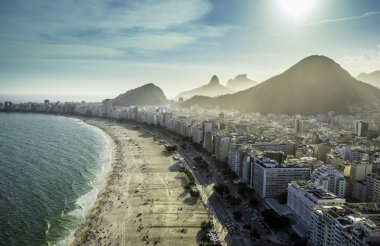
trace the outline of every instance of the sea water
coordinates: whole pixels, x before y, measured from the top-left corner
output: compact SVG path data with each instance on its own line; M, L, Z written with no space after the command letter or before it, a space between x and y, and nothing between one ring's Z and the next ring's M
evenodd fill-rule
M112 155L112 140L99 129L89 125L80 120L61 116L38 114L16 113L0 113L0 245L67 245L73 237L75 229L83 222L86 214L93 205L100 189L104 187L106 173L110 170Z

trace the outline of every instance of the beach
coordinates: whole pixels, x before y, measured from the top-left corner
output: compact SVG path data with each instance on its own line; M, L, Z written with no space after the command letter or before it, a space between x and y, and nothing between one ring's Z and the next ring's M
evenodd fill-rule
M85 222L75 231L75 238L71 245L197 245L197 235L200 229L201 222L208 219L207 211L201 200L192 198L184 188L187 182L184 174L179 171L178 161L174 160L172 155L166 152L164 146L149 133L126 125L103 120L88 119L84 121L103 130L114 140L115 147L112 165L112 169L108 175L105 188L99 194L93 207L87 216Z

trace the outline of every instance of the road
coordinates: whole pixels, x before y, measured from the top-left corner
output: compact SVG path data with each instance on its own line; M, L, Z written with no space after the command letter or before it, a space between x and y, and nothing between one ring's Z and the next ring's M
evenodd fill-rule
M199 190L203 201L204 201L207 208L215 217L214 224L220 225L219 231L225 232L226 236L224 239L227 243L227 245L240 246L256 244L257 245L279 245L269 242L268 239L274 237L273 233L263 222L260 212L256 213L256 211L260 211L264 208L253 208L245 202L234 209L243 213L242 222L236 222L233 218L233 209L225 201L222 197L213 190L213 184L220 183L229 186L232 192L236 194L236 187L229 182L223 179L220 173L207 155L202 155L203 159L207 162L212 177L208 178L203 174L201 170L193 169L196 163L192 159L200 154L191 146L188 145L185 151L176 141L166 135L165 139L169 144L177 146L177 152L183 157L187 164L188 168L195 178L198 190ZM252 241L248 233L243 228L243 224L250 224L261 235L260 240ZM145 131L153 135L161 134L157 132L153 133L145 129Z

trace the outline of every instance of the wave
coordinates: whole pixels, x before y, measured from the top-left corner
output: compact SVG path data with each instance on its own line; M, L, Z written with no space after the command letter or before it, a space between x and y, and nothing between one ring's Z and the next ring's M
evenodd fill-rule
M46 239L49 232L51 226L48 220L46 220L47 224L47 228L45 232L46 237ZM48 245L49 246L50 246L50 242L51 241L47 240L46 241Z
M95 203L96 200L99 193L104 189L106 182L105 182L108 175L112 168L112 162L114 154L114 144L110 136L100 129L96 127L90 126L95 128L100 134L104 140L104 147L99 155L98 164L98 168L95 174L95 178L92 180L88 180L87 185L92 188L90 191L77 198L75 202L75 209L66 214L65 215L63 211L63 216L74 217L79 220L83 223L87 215ZM69 245L75 238L74 234L78 227L77 227L72 230L70 230L69 234L62 240L54 244L58 246L65 245Z

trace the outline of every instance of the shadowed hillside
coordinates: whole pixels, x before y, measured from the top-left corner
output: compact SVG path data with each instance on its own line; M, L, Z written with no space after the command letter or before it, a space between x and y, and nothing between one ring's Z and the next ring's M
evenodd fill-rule
M195 89L183 92L176 96L175 99L177 99L180 97L184 98L186 100L192 97L197 95L213 97L223 95L230 93L233 93L233 91L220 84L219 81L218 77L214 74L209 83L203 86L196 88Z
M248 78L246 74L239 74L233 79L228 80L226 87L234 91L240 91L245 90L254 86L257 85L257 82L252 80Z
M113 106L120 106L141 105L143 106L148 105L155 105L163 103L167 101L166 97L161 89L153 84L154 83L150 83L140 87L130 90L125 93L121 94L114 99L113 100Z
M368 83L379 88L380 88L380 70L369 74L363 73L359 74L356 78L357 79L364 82Z
M325 113L333 110L339 113L348 113L347 106L351 103L358 103L371 104L380 102L380 90L375 87L357 80L350 75L349 73L328 57L313 55L302 60L287 70L283 73L247 90L228 95L215 98L201 97L194 97L185 102L185 106L197 104L201 106L219 106L225 109L237 109L243 112L254 112L284 114L312 114Z

